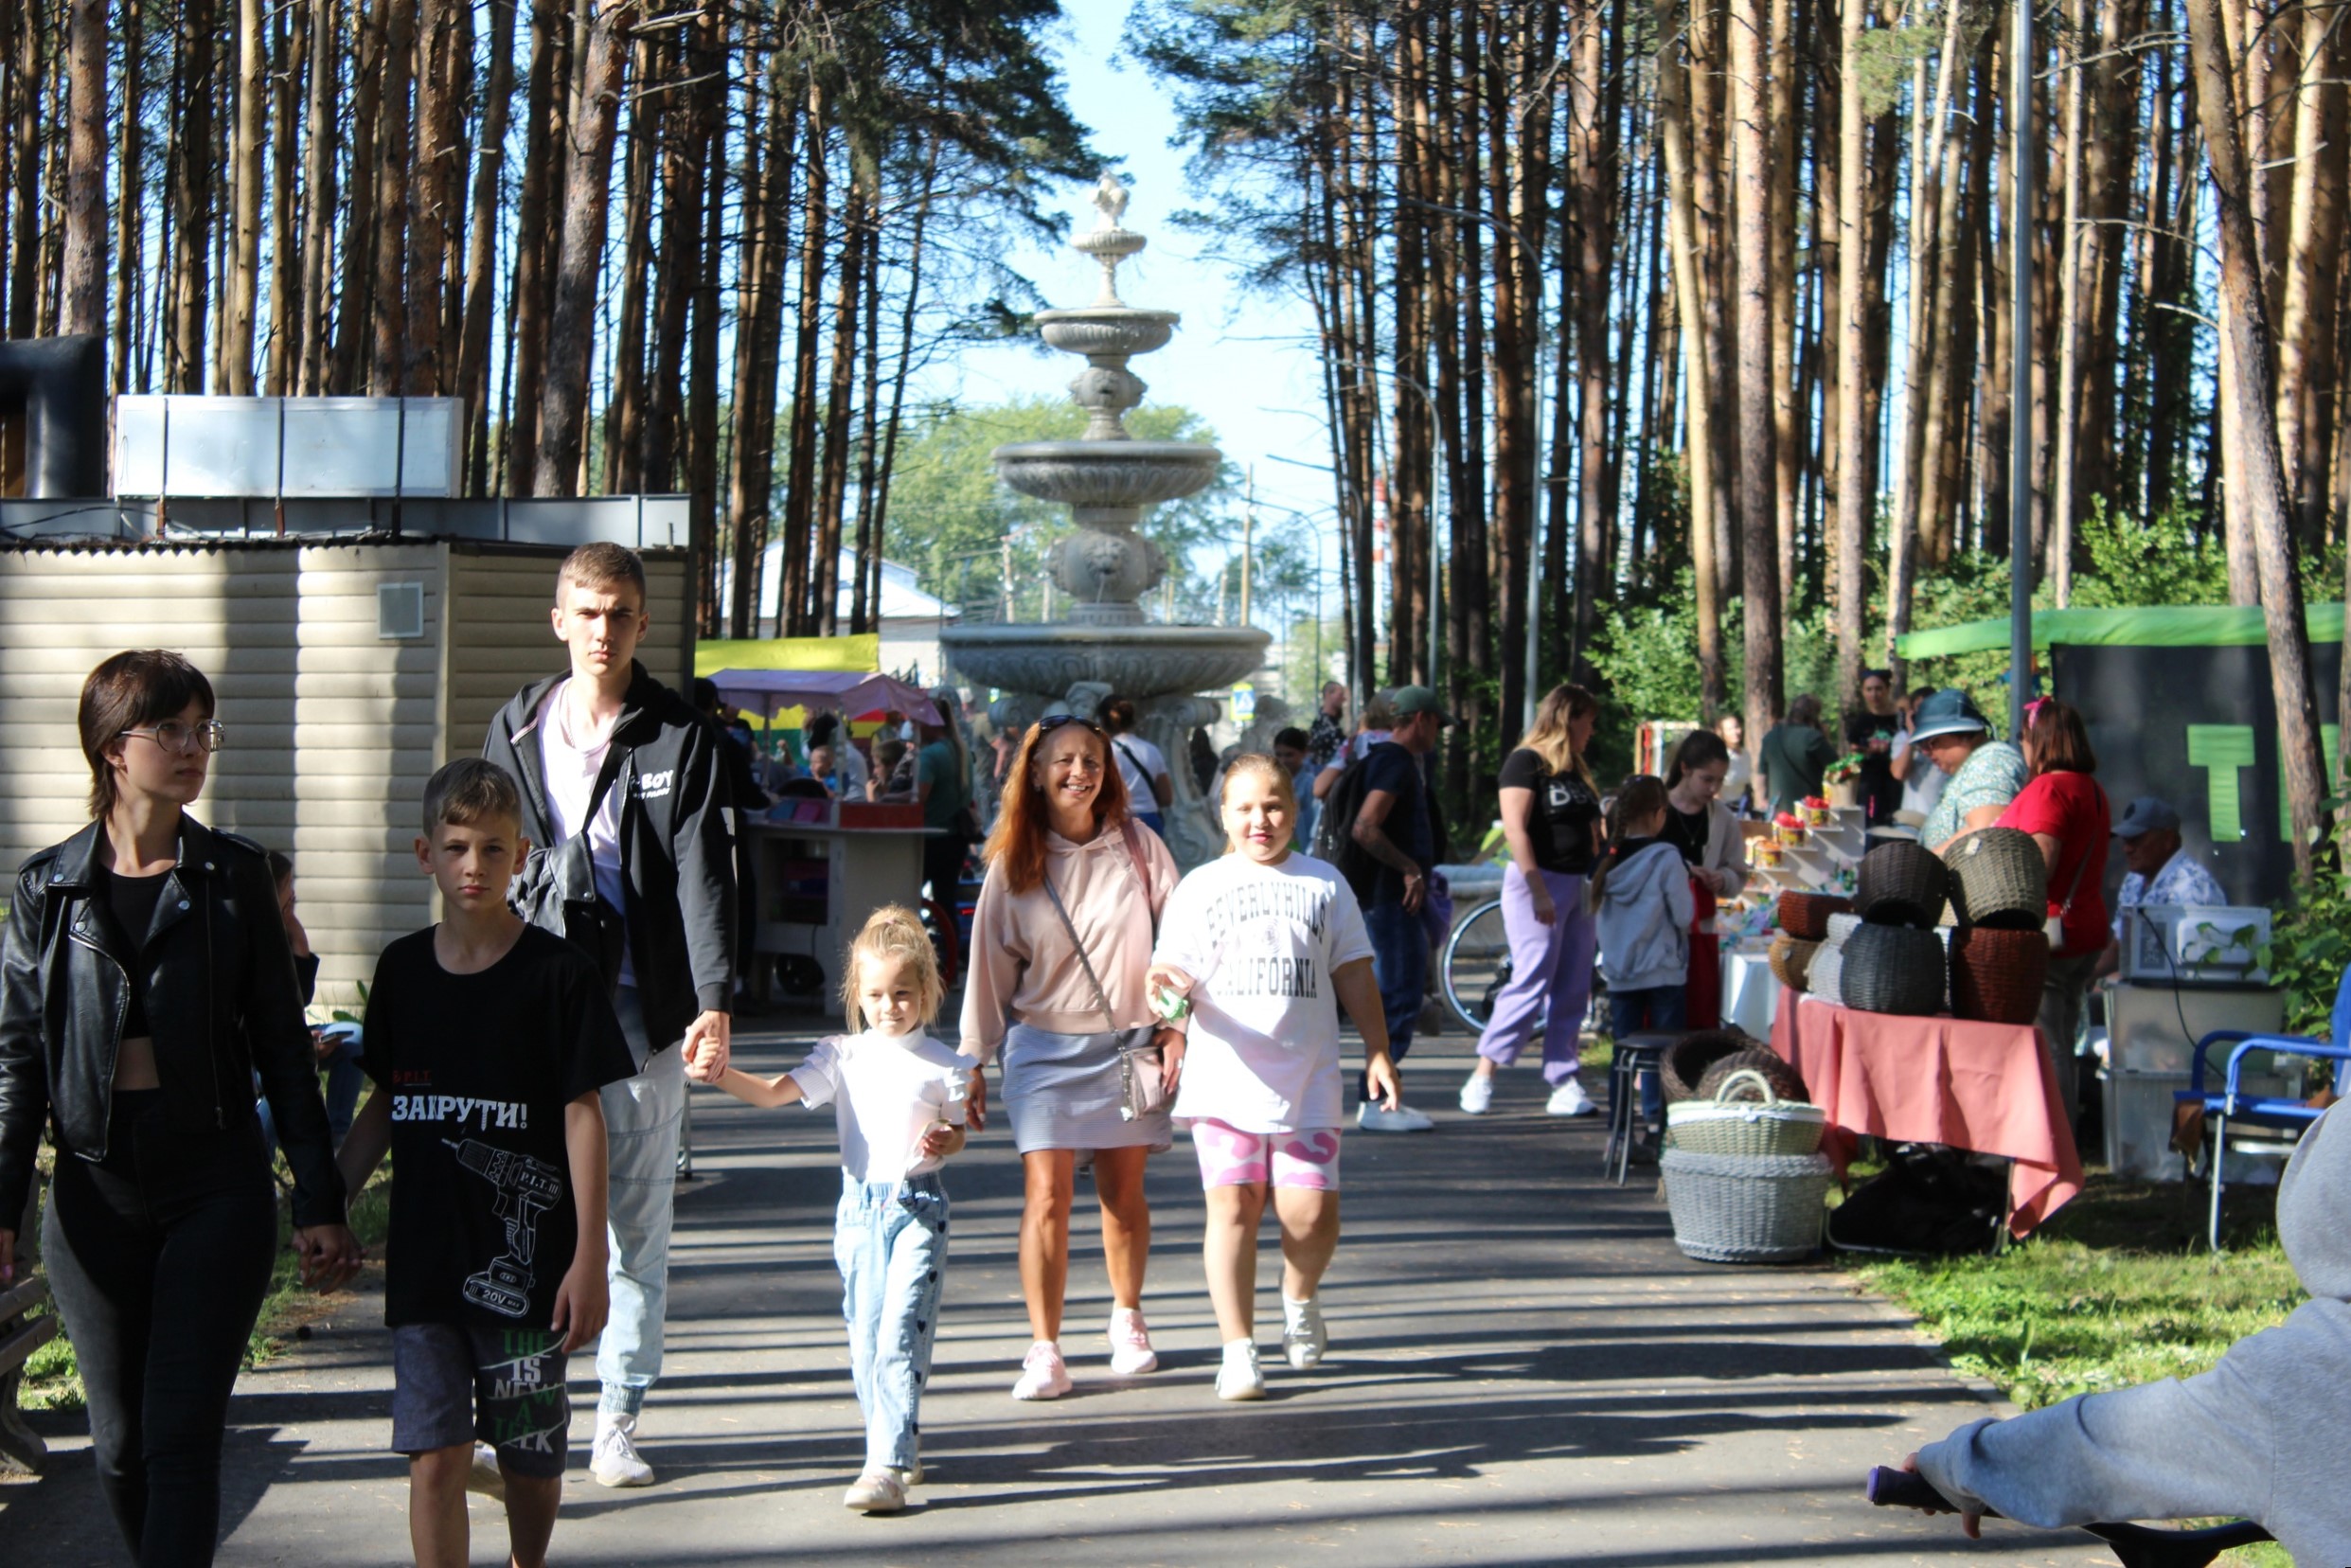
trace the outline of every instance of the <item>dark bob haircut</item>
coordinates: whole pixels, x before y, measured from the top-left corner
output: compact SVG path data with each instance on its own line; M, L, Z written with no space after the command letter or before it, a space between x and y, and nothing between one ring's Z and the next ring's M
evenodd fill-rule
M78 720L81 748L93 774L88 804L93 820L105 817L116 801L116 784L107 750L126 730L144 727L177 717L194 702L206 721L216 717L217 700L209 680L186 656L165 650L138 650L120 652L100 663L86 679L79 700Z

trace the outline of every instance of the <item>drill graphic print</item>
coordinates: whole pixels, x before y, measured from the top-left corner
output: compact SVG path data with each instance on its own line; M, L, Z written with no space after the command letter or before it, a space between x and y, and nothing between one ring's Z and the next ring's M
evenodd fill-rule
M470 1137L461 1143L442 1141L456 1150L458 1165L489 1182L496 1193L496 1214L506 1226L506 1251L466 1280L462 1293L468 1301L508 1317L520 1318L528 1310L538 1217L560 1203L562 1192L561 1176L553 1167L529 1156L498 1149Z

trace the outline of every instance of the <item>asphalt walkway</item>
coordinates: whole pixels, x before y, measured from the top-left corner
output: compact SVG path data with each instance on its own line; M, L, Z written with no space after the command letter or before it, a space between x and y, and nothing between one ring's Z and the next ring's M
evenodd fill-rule
M1620 1189L1598 1179L1599 1123L1546 1118L1535 1073L1505 1073L1491 1115L1472 1120L1451 1111L1468 1046L1453 1035L1423 1042L1407 1066L1408 1097L1439 1114L1430 1135L1347 1135L1343 1160L1347 1230L1324 1294L1333 1343L1322 1368L1295 1375L1278 1363L1277 1264L1266 1256L1259 1322L1272 1395L1258 1405L1221 1405L1210 1394L1218 1340L1197 1261L1202 1205L1187 1144L1153 1163L1149 1187L1158 1240L1147 1307L1164 1368L1123 1384L1107 1377L1098 1242L1082 1208L1066 1344L1078 1388L1054 1405L1019 1405L1006 1397L1026 1336L1013 1253L1020 1174L1000 1123L951 1165L953 1253L924 1427L930 1478L905 1515L866 1519L839 1504L863 1454L828 1238L837 1181L828 1114L755 1111L705 1090L695 1100L696 1180L683 1190L673 1267L668 1363L641 1432L660 1484L629 1493L598 1488L583 1469L595 1388L591 1357L575 1360L576 1447L554 1559L565 1563L1345 1564L1893 1564L2110 1562L2086 1538L1993 1523L1972 1548L1950 1523L1869 1509L1857 1495L1862 1473L1986 1409L1984 1394L1942 1368L1901 1317L1828 1267L1734 1270L1683 1259L1649 1180ZM225 1564L378 1564L405 1560L404 1463L386 1452L390 1370L378 1294L363 1293L240 1386L227 1454ZM0 1488L0 1559L20 1568L121 1561L75 1418L48 1417L52 1466L39 1483ZM797 1059L797 1045L771 1033L739 1045L743 1064L771 1072ZM475 1501L474 1561L503 1561L503 1521Z

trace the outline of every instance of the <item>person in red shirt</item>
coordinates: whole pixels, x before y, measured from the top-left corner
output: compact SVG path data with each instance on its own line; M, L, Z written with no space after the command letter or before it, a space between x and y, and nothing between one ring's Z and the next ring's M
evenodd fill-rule
M2056 932L2038 1023L2055 1060L2060 1097L2070 1118L2077 1113L2075 1051L2084 995L2108 935L2103 886L2111 823L2110 803L2093 775L2097 763L2079 711L2055 698L2037 701L2028 709L2022 747L2028 765L2028 782L1999 819L1999 825L2031 833L2048 864L2047 914Z

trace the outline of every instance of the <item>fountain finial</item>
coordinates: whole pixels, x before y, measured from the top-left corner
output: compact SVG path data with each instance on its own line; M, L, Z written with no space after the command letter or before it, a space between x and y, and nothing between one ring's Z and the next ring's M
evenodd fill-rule
M1106 171L1100 176L1091 201L1097 210L1095 225L1089 231L1072 237L1072 246L1095 258L1102 267L1102 287L1094 304L1096 309L1124 307L1116 287L1116 268L1121 261L1144 249L1149 242L1143 235L1125 229L1121 223L1131 194L1113 173Z

